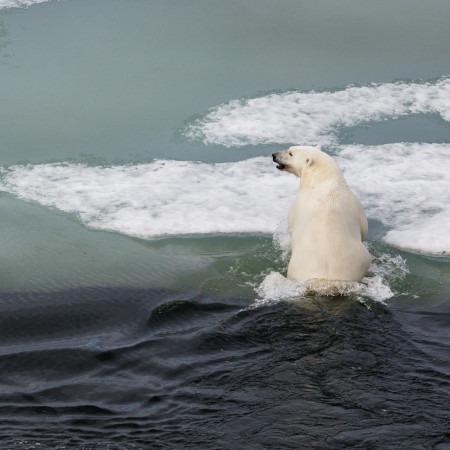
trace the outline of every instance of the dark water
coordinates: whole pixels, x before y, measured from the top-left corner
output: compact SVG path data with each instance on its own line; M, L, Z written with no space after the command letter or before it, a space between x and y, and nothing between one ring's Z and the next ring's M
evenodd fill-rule
M157 290L81 289L49 294L2 294L0 301L0 390L0 448L332 448L449 448L450 409L448 351L450 309L446 306L400 303L386 307L376 303L367 307L348 298L309 298L246 310L247 301L239 298L214 298Z

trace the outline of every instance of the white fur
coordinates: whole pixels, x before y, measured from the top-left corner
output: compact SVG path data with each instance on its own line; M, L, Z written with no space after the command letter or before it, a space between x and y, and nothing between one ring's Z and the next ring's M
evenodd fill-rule
M362 242L367 234L368 226L366 217L359 201L347 185L342 173L333 159L317 147L297 146L274 154L273 158L280 169L287 171L301 178L300 187L295 200L288 213L288 219L291 236L291 248L292 252L287 275L290 279L318 279L342 281L361 281L370 267L371 256Z

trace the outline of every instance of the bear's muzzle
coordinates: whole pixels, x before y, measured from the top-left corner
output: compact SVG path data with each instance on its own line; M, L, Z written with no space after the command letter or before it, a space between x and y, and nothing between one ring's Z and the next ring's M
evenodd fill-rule
M278 153L273 153L275 154L272 154L273 161L277 163L277 169L282 170L284 170L286 167L286 165L278 161Z

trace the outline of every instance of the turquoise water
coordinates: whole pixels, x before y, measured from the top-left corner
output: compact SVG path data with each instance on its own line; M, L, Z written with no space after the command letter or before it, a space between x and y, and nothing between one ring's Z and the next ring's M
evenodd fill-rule
M322 2L312 5L296 2L243 3L177 2L166 5L158 2L86 1L64 1L35 4L25 8L5 8L15 2L5 2L1 14L1 151L4 180L11 172L19 177L4 189L1 200L12 215L3 215L2 228L9 251L2 252L2 290L32 290L92 284L91 272L123 286L154 286L154 279L146 274L146 265L158 265L160 244L153 239L141 241L126 238L127 234L138 237L189 234L177 244L181 255L209 263L215 256L191 250L205 245L201 234L209 233L208 243L217 232L262 232L270 239L295 193L295 182L274 173L266 185L267 204L255 183L262 168L273 171L269 160L251 168L253 178L243 190L253 190L233 216L213 212L220 207L235 209L239 197L217 197L217 191L244 182L239 174L224 173L219 183L216 172L200 180L203 186L179 201L185 205L195 199L188 221L182 205L167 209L156 226L148 228L163 205L147 201L161 194L161 179L152 178L153 166L143 167L157 158L167 160L164 191L175 190L164 199L165 204L175 201L190 182L197 183L205 167L194 168L182 180L171 165L173 160L213 163L245 161L255 156L266 156L288 144L322 144L331 154L339 154L344 144L378 145L396 142L431 143L432 165L449 163L434 155L434 143L449 142L446 19L447 4L436 2L426 8L418 2L408 7L349 3L338 7ZM60 191L74 171L61 175L61 185L51 183L51 169L35 178L42 189L27 185L20 171L29 171L51 163L77 163L100 170L92 173L78 169L76 186ZM210 110L240 98L261 100L261 104L234 110L236 123L208 116ZM95 185L91 194L79 192L112 164L118 171ZM121 169L134 163L149 184L137 183ZM174 258L169 282L177 285L185 273ZM245 204L261 202L257 214L260 224L252 224ZM49 229L70 229L61 240L49 239ZM81 258L76 250L88 241L93 257ZM352 180L352 185L369 209L369 193L358 191L359 179ZM383 200L404 203L413 192L402 192L398 198ZM281 203L273 184L286 182ZM392 243L408 247L421 236L413 236L404 245L401 237ZM447 241L430 249L435 253L449 250ZM211 136L204 137L202 116L209 122ZM430 173L430 190L443 174ZM383 103L397 96L404 96L383 111ZM390 209L381 219L389 230ZM445 196L445 185L429 195ZM443 107L425 103L437 96ZM407 106L414 96L425 105ZM117 234L93 233L95 229L112 230ZM392 177L404 177L407 164ZM116 261L119 254L128 261L124 266ZM400 224L409 220L411 205ZM201 214L207 203L211 216ZM440 198L436 210L446 203L445 198ZM368 218L381 220L376 211ZM297 93L300 97L291 101L288 97ZM422 146L410 151L423 152ZM111 266L103 268L106 258ZM200 122L193 134L191 127ZM425 80L432 80L428 90ZM124 194L120 188L129 184ZM36 251L43 244L45 252Z
M425 350L427 357L440 360L433 370L445 372L450 280L450 49L448 38L449 2L284 1L202 1L84 0L38 1L0 0L0 290L5 311L17 300L21 313L31 320L40 304L39 317L68 303L67 332L49 343L49 351L60 347L61 340L80 339L70 322L79 298L89 317L89 294L96 298L92 313L114 310L116 292L131 292L137 324L142 314L160 314L160 304L182 301L231 305L218 313L234 321L238 310L250 311L279 333L275 320L287 320L285 308L306 308L299 315L307 321L310 301L322 312L321 300L286 280L286 215L299 181L275 170L270 155L293 144L317 145L336 158L349 184L361 200L369 219L368 247L374 258L370 276L343 296L350 312L359 304L365 311L360 318L380 308L415 342L421 342L423 330L436 328L436 339ZM169 334L184 327L207 314L189 305L174 308L174 319L167 313ZM36 339L46 342L45 326L37 324L36 333L24 338L25 346ZM36 394L42 408L53 403L44 395ZM119 337L123 326L118 315L113 332ZM415 367L425 364L419 357L410 363ZM422 314L432 318L420 328ZM147 308L141 292L150 292ZM38 430L29 438L40 443ZM333 315L338 308L325 301ZM268 416L254 426L272 422ZM163 386L171 384L162 376Z

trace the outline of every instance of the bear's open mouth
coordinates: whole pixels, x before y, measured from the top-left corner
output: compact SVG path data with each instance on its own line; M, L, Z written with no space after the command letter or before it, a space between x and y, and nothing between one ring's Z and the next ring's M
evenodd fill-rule
M282 164L283 163L278 163L276 167L277 169L282 170L286 168L286 165Z

